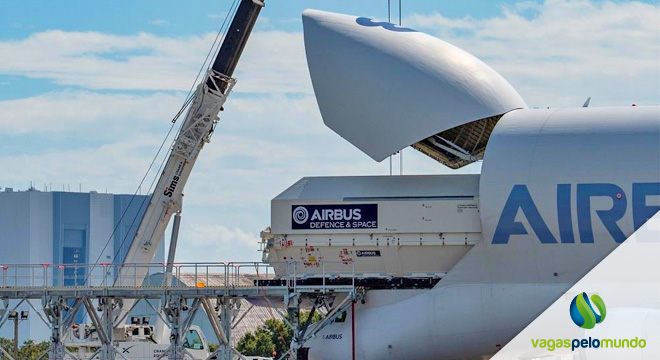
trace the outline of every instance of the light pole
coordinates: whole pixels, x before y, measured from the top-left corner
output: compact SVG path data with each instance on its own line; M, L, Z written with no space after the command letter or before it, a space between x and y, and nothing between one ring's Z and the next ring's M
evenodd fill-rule
M19 315L17 311L11 311L8 318L14 321L14 336L13 353L15 357L18 356L18 327L19 321L23 321L28 319L29 315L29 311L21 311L19 319Z

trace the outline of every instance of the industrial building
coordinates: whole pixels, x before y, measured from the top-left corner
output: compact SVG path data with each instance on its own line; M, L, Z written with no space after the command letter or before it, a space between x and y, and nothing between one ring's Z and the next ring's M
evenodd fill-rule
M0 266L6 266L6 270L0 270L0 286L14 286L14 271L23 272L28 271L14 265L27 264L45 264L49 266L48 274L57 274L58 269L53 269L54 264L71 264L122 263L129 248L149 200L149 195L131 195L67 192L48 192L33 190L19 191L7 188L0 192ZM240 314L244 320L236 326L232 340L233 345L248 331L253 331L268 319L275 317L272 310L266 307L253 307L243 299ZM29 311L28 319L21 321L19 315L19 343L29 339L37 341L48 340L51 331L28 304L22 304L17 311ZM63 269L64 273L54 277L51 282L63 281L67 286L101 282L101 266L93 269L94 277L84 273L84 269ZM147 304L141 302L133 309L131 316L156 320L158 316ZM203 316L196 316L194 322L210 335L209 342L219 342L213 336L208 320ZM0 330L0 337L13 339L13 320L9 320ZM164 241L160 241L153 263L164 263ZM192 287L196 286L192 274L181 274L180 282ZM215 275L208 279L208 286L223 285L223 276ZM157 283L162 281L162 273L149 275L147 282ZM247 285L252 283L251 275L241 275L241 283ZM88 323L82 310L76 323ZM39 276L26 273L22 278L24 282ZM33 306L41 312L41 305L33 302ZM3 280L1 271L6 271L7 275Z
M6 272L18 271L16 264L70 264L119 263L123 262L149 201L149 195L124 195L114 194L63 192L48 192L38 191L33 188L26 191L16 191L6 187L0 194L0 264ZM50 333L47 327L30 306L24 304L18 309L30 311L29 319L19 324L19 340L32 339L36 341L48 339ZM65 268L60 276L65 279L65 285L83 284L87 280L94 282L101 281L98 276L88 276L81 267L76 270ZM164 242L160 241L153 263L164 262ZM13 338L13 327L8 324L0 328L0 337ZM48 273L56 275L57 269L51 269ZM9 286L15 284L3 284L0 277L0 286ZM39 310L40 304L34 304ZM69 273L77 270L77 274ZM57 276L52 280L57 281Z

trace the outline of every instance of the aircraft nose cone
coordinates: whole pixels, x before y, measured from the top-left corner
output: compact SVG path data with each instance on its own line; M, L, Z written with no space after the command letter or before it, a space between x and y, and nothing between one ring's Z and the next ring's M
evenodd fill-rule
M401 149L437 133L471 121L502 114L514 108L527 107L518 94L499 74L482 62L461 49L429 35L411 29L372 19L315 10L305 10L302 15L305 47L309 71L319 107L326 125L378 162Z

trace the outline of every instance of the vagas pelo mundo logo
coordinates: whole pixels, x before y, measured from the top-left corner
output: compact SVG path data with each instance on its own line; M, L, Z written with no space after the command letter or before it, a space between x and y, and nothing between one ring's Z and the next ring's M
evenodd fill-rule
M585 339L531 339L533 348L544 348L550 351L560 348L571 348L571 351L580 348L602 349L603 348L645 348L647 344L645 339L640 339L637 337L629 339L601 339L589 337ZM586 292L582 292L574 297L571 302L569 308L569 314L572 321L575 325L585 329L593 329L597 324L601 324L606 318L607 312L606 306L604 301L599 295L595 294L590 298ZM594 304L597 310L594 309Z
M596 306L600 314L595 312L587 294L584 292L574 297L570 305L570 315L572 320L576 325L585 329L591 329L595 327L595 325L600 323L605 320L606 314L606 307L604 302L599 295L592 295L591 299Z

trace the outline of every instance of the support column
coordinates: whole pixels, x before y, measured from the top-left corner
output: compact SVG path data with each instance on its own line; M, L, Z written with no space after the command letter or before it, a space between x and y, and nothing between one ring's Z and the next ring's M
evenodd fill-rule
M201 304L201 299L196 297L191 306L188 306L185 297L178 295L170 295L165 298L163 309L169 327L171 332L170 339L170 346L167 353L168 360L182 360L188 357L193 358L183 346L185 335L192 322L195 315ZM189 311L184 319L183 312Z
M298 358L298 352L303 342L300 336L300 304L302 300L299 293L289 293L287 304L287 312L290 323L293 329L293 333L291 346L290 351L290 359L295 360Z
M220 344L220 350L218 353L218 360L234 360L232 345L232 322L234 317L236 305L236 300L233 298L225 297L218 299L220 311L220 324L225 337L226 343Z
M175 213L174 218L172 231L166 266L166 270L164 280L164 286L172 286L172 274L175 257L178 238L181 219L181 209Z
M44 312L49 319L51 332L51 339L50 337L51 344L48 351L48 356L49 360L64 360L65 356L65 349L62 342L63 332L63 312L68 309L64 299L58 296L47 296L43 298L43 301Z
M220 323L218 312L224 302L224 297L219 297L215 300L217 304L215 308L211 306L211 304L208 298L202 298L200 302L215 334L220 343L218 349L208 358L215 358L224 359L226 352L226 348L231 344L228 340L224 328L224 323Z
M326 326L330 324L345 311L349 311L354 306L355 302L364 299L365 294L364 290L351 291L346 297L337 304L332 299L332 304L328 305L327 299L327 295L316 296L315 303L309 316L313 316L314 310L318 306L327 306L327 312L324 318L318 322L313 324L307 322L301 326L299 318L294 315L299 312L300 302L301 304L300 296L310 296L310 295L300 294L294 299L289 300L287 307L289 314L290 326L294 331L294 337L292 341L291 348L288 354L290 359L296 360L300 358L306 358L306 353L307 349L303 349L304 344Z
M180 330L182 317L183 305L184 300L179 296L168 296L163 309L165 314L171 331L170 338L170 346L167 357L168 360L183 360L184 356L184 351L182 345L181 333Z
M99 298L99 307L102 312L101 325L105 333L106 341L101 350L101 360L115 360L116 354L116 350L114 347L114 313L118 306L117 301L113 298L103 297L105 298Z
M356 360L356 340L355 319L355 300L352 300L351 303L351 346L352 360Z

